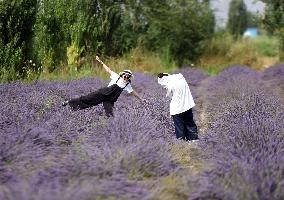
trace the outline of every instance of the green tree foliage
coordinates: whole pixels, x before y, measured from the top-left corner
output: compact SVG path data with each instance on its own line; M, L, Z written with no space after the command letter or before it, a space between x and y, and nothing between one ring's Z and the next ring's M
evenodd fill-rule
M121 19L120 12L120 6L117 1L103 0L42 0L39 8L36 26L36 43L39 50L39 59L43 61L43 65L48 67L50 71L54 70L57 65L61 62L66 62L68 58L68 48L73 48L78 53L77 57L82 56L79 54L93 53L98 52L110 55L114 52L116 52L113 48L113 35L120 24Z
M62 60L63 62L67 59L66 57L66 53L68 45L70 42L70 26L72 26L76 19L77 10L73 0L69 1L65 0L42 0L40 4L38 9L35 27L35 38L34 38L37 57L41 61L42 65L50 71L53 71L59 64Z
M282 0L260 0L262 1L265 3L266 3L265 15L263 21L264 24L267 30L271 33L275 34L279 37L280 45L280 49L279 47L280 53L280 59L283 60L284 60L284 1Z
M51 61L59 61L66 60L66 53L69 61L83 54L92 54L96 52L102 53L108 55L120 55L139 45L143 45L152 50L167 53L180 64L187 60L195 60L200 53L202 44L200 43L207 38L213 33L215 23L213 14L209 7L209 2L199 2L195 0L140 1L131 0L127 1L77 0L64 1L58 0L43 0L38 13L37 23L38 47L41 53L40 58L44 61L44 65L51 66L51 71L59 63ZM43 42L46 45L40 46ZM67 54L72 51L72 55Z
M121 54L130 50L141 44L141 39L144 37L148 27L148 22L146 18L144 7L145 6L147 1L143 1L129 0L131 1L126 1L122 3L121 4L121 23L116 32L114 33L113 38L114 39L113 48L114 53L119 54Z
M142 46L152 51L158 52L169 60L174 60L180 65L187 62L191 62L197 59L202 50L204 41L210 38L214 31L215 21L213 13L209 6L209 0L160 0L152 1L148 0L142 1L132 0L126 1L114 0L13 0L0 1L0 29L1 33L0 42L1 48L0 52L1 58L1 72L6 73L7 70L15 74L20 74L25 77L25 64L27 60L34 58L47 70L52 71L59 67L67 64L71 66L76 64L80 58L92 58L94 54L102 54L110 56L118 56L138 46ZM29 64L30 67L34 66Z
M255 13L248 11L247 14L247 26L250 27L259 27L261 23L261 19L259 15Z
M37 0L4 0L0 2L0 67L0 79L3 80L8 81L25 76L28 67L33 67L33 65L27 65L28 60L32 58L32 42L33 30L32 30L35 19L37 3Z
M148 1L143 4L143 18L145 19L145 23L147 27L146 32L142 41L149 49L160 52L168 59L174 59L180 65L196 60L202 51L203 43L206 39L209 39L214 32L215 20L213 13L209 6L209 2L204 2L192 0L175 0L169 1Z
M232 0L230 3L229 14L228 18L227 27L231 34L232 34L236 37L242 35L247 27L247 11L246 6L243 0Z

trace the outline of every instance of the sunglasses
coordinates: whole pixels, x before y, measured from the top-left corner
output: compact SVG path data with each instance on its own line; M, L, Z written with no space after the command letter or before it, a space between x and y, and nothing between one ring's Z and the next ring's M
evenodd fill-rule
M123 78L125 80L129 80L130 78L130 76L124 75Z

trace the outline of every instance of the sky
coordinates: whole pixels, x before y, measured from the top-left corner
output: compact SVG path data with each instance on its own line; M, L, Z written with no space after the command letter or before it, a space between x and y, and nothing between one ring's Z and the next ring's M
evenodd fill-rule
M213 0L212 2L211 0L211 5L215 12L217 23L219 26L223 26L226 24L228 13L230 0ZM265 4L259 1L255 0L244 0L246 4L248 10L252 12L256 12L263 13L265 5Z

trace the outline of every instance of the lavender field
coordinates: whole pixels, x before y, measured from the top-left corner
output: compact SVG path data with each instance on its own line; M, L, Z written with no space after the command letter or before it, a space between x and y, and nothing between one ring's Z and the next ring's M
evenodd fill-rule
M126 94L121 95L115 106L113 118L107 119L101 105L93 108L72 112L69 107L61 107L61 103L64 99L86 94L108 84L99 78L92 78L62 82L39 82L32 84L17 82L0 85L0 200L72 200L111 199L184 199L197 200L214 199L219 200L284 199L284 63L272 67L260 73L243 66L232 66L214 77L210 77L195 69L183 69L179 70L187 80L195 100L194 116L199 129L200 140L194 143L175 140L173 123L169 113L169 100L165 96L165 91L157 83L156 77L144 74L134 74L133 87L149 102L141 103L135 98Z

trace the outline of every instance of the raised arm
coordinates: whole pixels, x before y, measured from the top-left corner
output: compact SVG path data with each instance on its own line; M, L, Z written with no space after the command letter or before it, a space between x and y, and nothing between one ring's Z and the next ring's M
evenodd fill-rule
M110 74L112 73L112 71L107 65L102 62L98 56L96 56L96 60L102 64L104 69Z
M133 95L137 98L142 102L146 102L146 100L141 97L140 96L134 89L131 93Z

